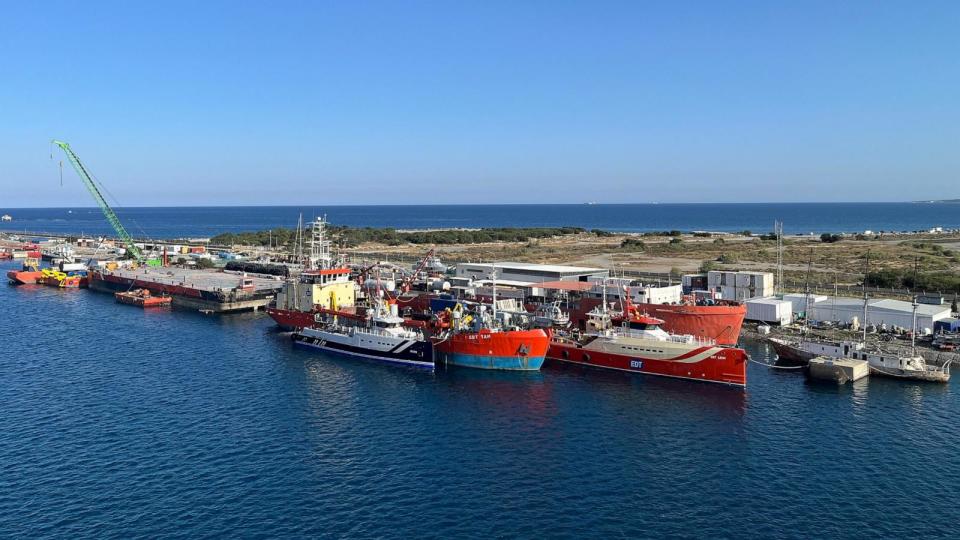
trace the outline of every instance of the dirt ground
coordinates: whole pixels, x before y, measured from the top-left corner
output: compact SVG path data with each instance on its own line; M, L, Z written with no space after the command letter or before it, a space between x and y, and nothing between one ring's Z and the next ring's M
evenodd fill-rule
M628 234L597 236L591 233L522 242L435 246L436 253L446 262L503 260L588 266L657 273L698 271L705 263L718 269L776 271L777 245L775 240L729 234L700 237L686 235L675 237ZM921 271L960 271L960 235L890 234L881 237L846 237L835 243L824 243L817 237L784 236L784 271L786 277L795 279L806 275L808 267L819 282L857 283L862 277L869 251L870 270L885 268L912 269L917 263ZM422 257L431 246L417 245L389 246L378 244L366 244L344 252L363 258L385 258L412 263ZM625 240L643 244L624 245Z

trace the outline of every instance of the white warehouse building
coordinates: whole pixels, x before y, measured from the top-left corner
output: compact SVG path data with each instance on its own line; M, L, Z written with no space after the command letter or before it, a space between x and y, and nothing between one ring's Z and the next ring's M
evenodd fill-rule
M584 267L514 262L499 262L495 263L461 263L456 266L456 276L476 280L488 279L491 273L495 268L498 280L532 283L539 283L555 281L587 281L591 278L605 278L609 276L609 271L604 269Z
M823 321L838 321L849 325L855 318L863 324L863 300L858 298L838 297L818 297L811 297L808 320ZM897 326L911 329L913 322L913 307L910 302L888 299L873 299L868 301L867 319L865 324L878 325ZM934 328L934 322L951 316L950 306L917 304L917 328L919 332ZM821 299L814 303L813 299Z

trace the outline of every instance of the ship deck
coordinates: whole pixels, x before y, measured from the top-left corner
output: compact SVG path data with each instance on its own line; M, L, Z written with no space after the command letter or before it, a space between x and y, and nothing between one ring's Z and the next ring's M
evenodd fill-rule
M111 271L103 271L104 280L91 279L91 289L106 292L118 292L134 287L146 288L157 294L167 294L172 297L174 306L184 308L217 313L263 309L268 306L283 285L282 281L272 278L247 275L253 285L253 290L237 291L243 275L215 270L204 270L174 267L141 267L136 269L122 268Z
M113 271L104 271L104 275L112 275L127 279L134 279L166 285L186 287L209 292L226 291L232 290L238 286L241 278L241 274L212 270L204 270L174 267L140 267L136 269L120 268ZM271 293L279 290L283 287L283 282L271 278L259 277L248 274L248 278L253 280L254 290L258 293Z

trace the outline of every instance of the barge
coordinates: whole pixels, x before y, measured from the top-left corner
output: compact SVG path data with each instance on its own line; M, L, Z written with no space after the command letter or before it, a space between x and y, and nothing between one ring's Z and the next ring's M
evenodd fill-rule
M218 313L242 311L256 311L269 305L283 284L275 279L222 272L170 267L155 268L141 267L136 269L94 270L89 274L89 288L96 291L109 293L124 292L134 289L144 289L153 294L172 297L172 306Z

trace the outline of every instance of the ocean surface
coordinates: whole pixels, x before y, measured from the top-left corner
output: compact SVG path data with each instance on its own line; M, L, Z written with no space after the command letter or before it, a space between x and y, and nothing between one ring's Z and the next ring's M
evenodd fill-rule
M956 379L948 385L921 384L874 378L843 387L807 384L800 375L750 365L748 389L551 365L534 375L461 370L429 372L334 358L293 349L288 335L277 332L265 314L210 316L184 311L146 311L116 304L111 296L88 291L2 285L0 291L5 323L0 326L0 538L304 538L308 537L479 538L635 538L639 537L866 538L955 537L960 511L960 468L958 464L960 401ZM772 353L763 346L746 344L756 361L768 360Z
M210 237L223 232L255 231L278 227L295 228L301 212L306 222L324 214L332 224L360 227L390 227L405 229L502 227L549 227L572 226L629 232L665 230L735 232L746 230L763 233L772 231L775 220L783 221L785 233L800 234L829 232L896 231L926 230L933 227L960 228L960 204L942 203L755 203L748 204L508 205L370 206L201 207L123 208L115 209L130 233L136 237L158 238ZM0 230L58 233L113 234L98 208L0 209L0 214L10 214L15 220L0 223Z

